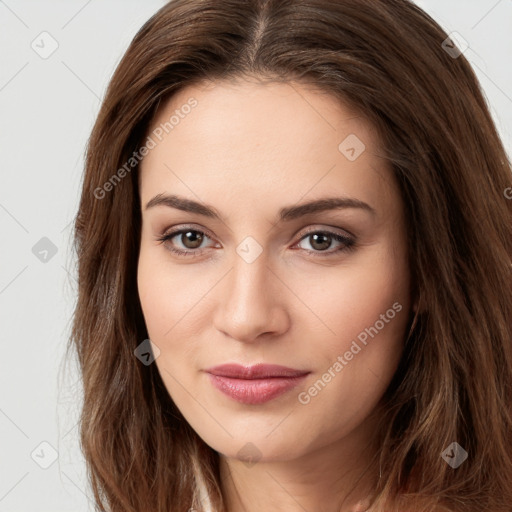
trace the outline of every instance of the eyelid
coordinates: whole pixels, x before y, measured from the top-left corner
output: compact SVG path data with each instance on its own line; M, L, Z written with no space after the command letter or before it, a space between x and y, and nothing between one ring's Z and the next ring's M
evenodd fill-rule
M317 224L307 228L305 231L300 230L294 234L294 238L300 235L300 239L307 234L319 232L330 232L334 229L338 235L341 231L342 236L348 235L348 237L356 238L356 236L348 230L337 227ZM206 235L211 239L216 239L212 232L205 228L194 224L185 224L178 227L165 229L161 235L157 235L156 238L159 239L166 236L171 233L175 235L183 231L189 230L201 232Z
M185 225L179 225L176 227L168 228L163 231L161 235L157 235L154 237L158 240L169 236L170 235L173 237L184 232L189 231L195 231L206 235L211 239L216 239L212 232L200 226L191 224L192 225L183 224Z
M322 232L333 233L338 234L347 238L351 238L355 239L356 237L354 234L347 230L338 227L322 225L314 225L305 231L300 231L294 236L299 236L303 239L303 236L311 233Z

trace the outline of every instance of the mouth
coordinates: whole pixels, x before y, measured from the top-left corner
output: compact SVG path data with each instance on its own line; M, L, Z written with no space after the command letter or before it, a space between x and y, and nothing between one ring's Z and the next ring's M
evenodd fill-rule
M256 405L265 403L291 390L303 381L310 371L298 370L278 365L260 364L249 366L244 366L236 364L227 364L210 368L204 371L209 375L210 381L215 388L234 400L245 404Z

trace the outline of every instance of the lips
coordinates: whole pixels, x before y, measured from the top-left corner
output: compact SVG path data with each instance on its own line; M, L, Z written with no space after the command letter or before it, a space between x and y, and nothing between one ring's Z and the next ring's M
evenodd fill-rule
M229 397L241 403L255 405L267 402L289 391L301 383L310 372L303 370L294 369L278 365L260 364L249 366L244 366L236 364L225 364L204 370L208 375L213 386Z
M297 377L309 373L309 371L298 370L278 365L263 364L259 364L251 366L244 366L236 364L225 364L205 370L206 372L216 376L227 377L238 379L245 379L247 380L269 378L288 377Z

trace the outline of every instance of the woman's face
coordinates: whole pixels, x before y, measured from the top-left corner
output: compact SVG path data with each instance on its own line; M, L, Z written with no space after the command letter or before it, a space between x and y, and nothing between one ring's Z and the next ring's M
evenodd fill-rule
M147 154L141 164L139 180L143 222L138 269L138 290L149 336L160 352L155 362L171 398L192 427L209 446L228 457L287 461L348 438L368 421L393 376L401 354L410 306L410 287L402 200L387 163L376 155L378 140L370 125L333 98L297 84L216 83L212 85L187 87L162 106L151 128ZM279 365L290 370L261 366L253 365ZM157 240L170 234L166 241Z

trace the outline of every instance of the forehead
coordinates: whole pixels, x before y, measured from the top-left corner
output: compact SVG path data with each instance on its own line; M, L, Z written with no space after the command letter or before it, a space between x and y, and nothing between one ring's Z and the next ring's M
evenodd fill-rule
M378 139L371 125L357 112L330 94L297 82L270 82L239 80L233 81L204 82L186 87L180 90L161 105L152 123L152 128L163 126L172 119L172 132L186 132L189 127L198 143L224 143L226 135L236 142L243 142L242 150L252 143L258 147L264 142L266 148L273 146L292 146L295 152L306 152L319 143L319 139L324 139L327 144L345 134L357 134L368 146L377 147ZM192 100L197 104L192 109L188 106ZM311 141L306 147L297 143ZM240 146L233 145L232 151Z
M289 198L298 200L302 196L324 195L334 190L348 195L365 196L365 201L378 201L393 193L391 175L385 161L379 157L379 140L373 127L360 115L334 97L295 82L286 83L272 82L268 83L241 81L233 82L222 81L187 86L162 104L147 133L157 144L144 158L140 167L140 189L143 200L162 192L177 188L184 193L193 194L205 199L209 191L218 197L234 199L233 195L250 197L251 193L262 196L286 194Z

